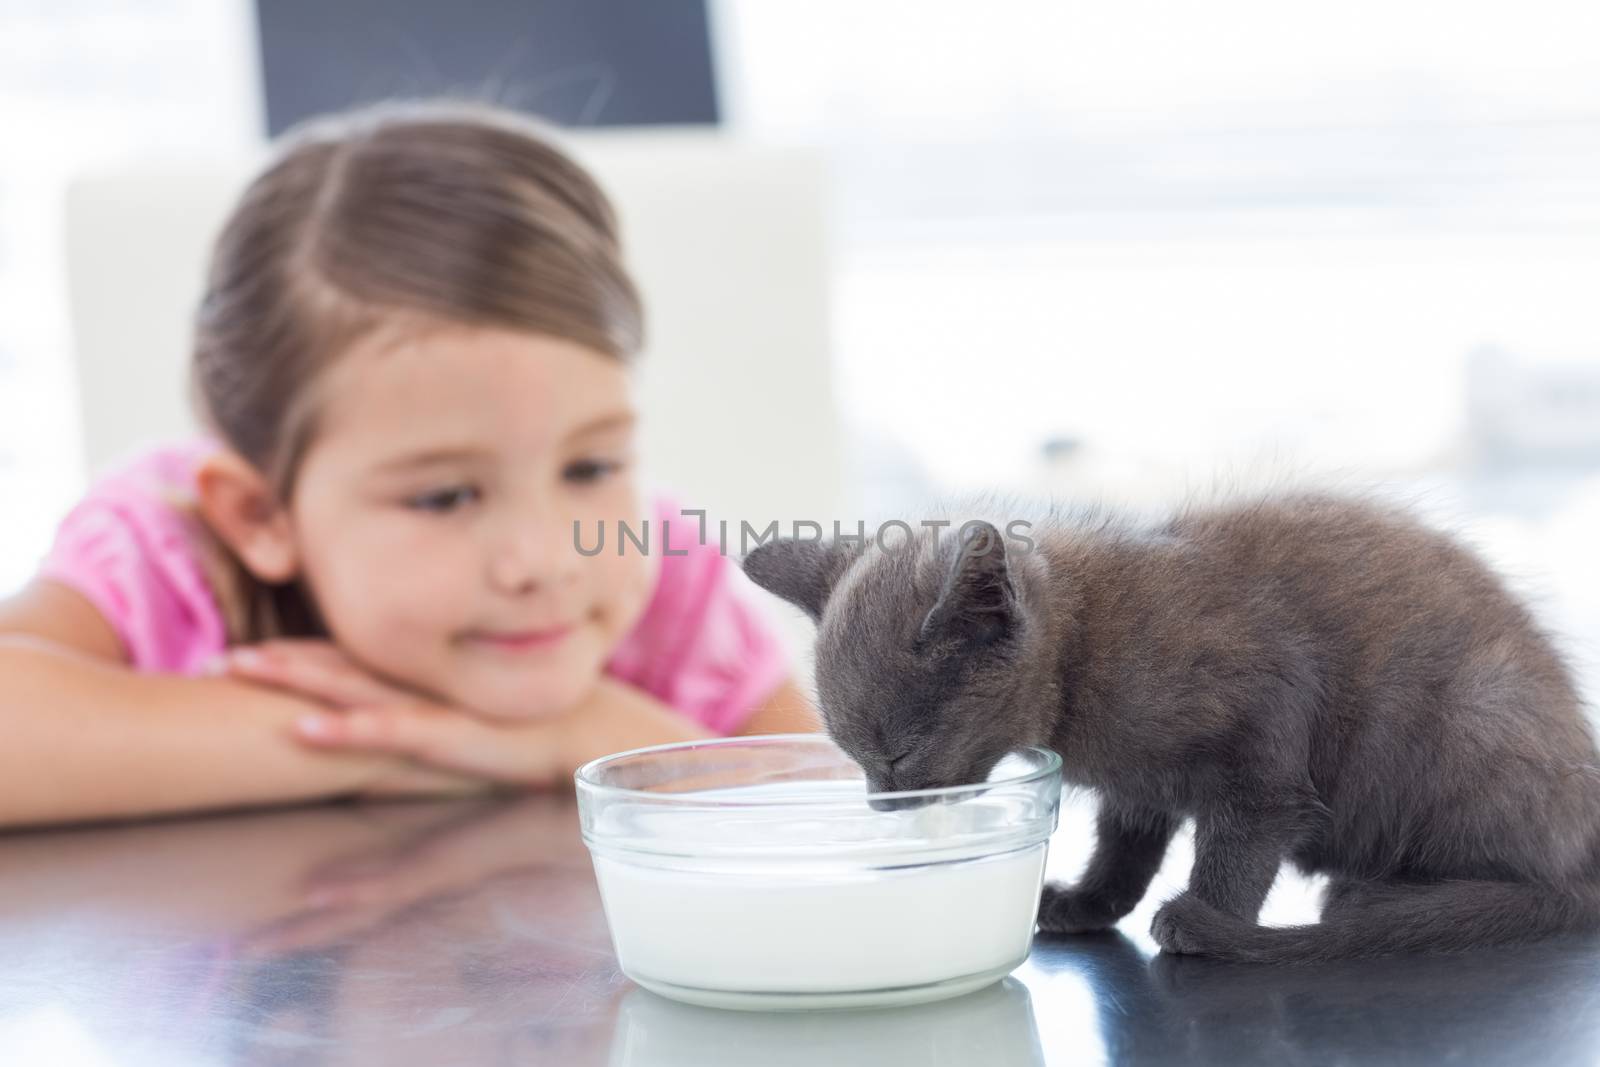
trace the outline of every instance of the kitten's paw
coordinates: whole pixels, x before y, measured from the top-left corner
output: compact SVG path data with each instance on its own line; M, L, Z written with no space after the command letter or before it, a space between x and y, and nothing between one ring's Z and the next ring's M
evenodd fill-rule
M1103 898L1072 887L1046 885L1042 892L1038 919L1040 932L1047 934L1073 934L1106 930L1114 926L1124 913Z
M1214 909L1204 901L1191 893L1185 892L1163 904L1154 916L1150 931L1152 937L1163 951L1176 954L1193 955L1216 955Z

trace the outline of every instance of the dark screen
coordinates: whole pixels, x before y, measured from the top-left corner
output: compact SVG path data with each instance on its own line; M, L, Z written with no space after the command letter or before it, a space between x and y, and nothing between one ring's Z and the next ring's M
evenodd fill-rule
M308 116L389 97L464 95L529 111L565 126L584 126L717 123L719 117L705 0L256 0L269 136Z

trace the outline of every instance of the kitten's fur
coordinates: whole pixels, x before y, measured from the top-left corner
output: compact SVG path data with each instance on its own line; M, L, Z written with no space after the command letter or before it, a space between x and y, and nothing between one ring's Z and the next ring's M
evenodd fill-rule
M757 546L743 562L754 582L804 608L818 623L816 662L819 698L829 733L863 768L873 790L919 789L982 780L1004 752L1036 742L1061 753L1066 781L1094 788L1100 799L1095 853L1076 886L1046 886L1039 919L1046 933L1104 929L1130 912L1145 893L1181 820L1194 818L1196 857L1188 889L1158 911L1151 932L1163 949L1243 960L1292 962L1462 948L1600 926L1600 774L1595 747L1567 668L1525 610L1476 556L1397 509L1358 500L1305 494L1193 509L1155 526L1057 515L1028 531L1037 548L1023 552L991 525L960 545L953 528L924 534L899 551L856 543L780 540ZM1285 929L1257 926L1257 914L1283 859L1332 878L1321 923Z

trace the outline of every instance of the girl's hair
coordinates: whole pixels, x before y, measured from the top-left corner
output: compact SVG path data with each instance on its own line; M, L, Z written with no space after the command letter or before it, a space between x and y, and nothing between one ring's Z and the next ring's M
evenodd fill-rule
M287 133L273 159L246 189L216 242L196 324L191 385L201 416L217 436L262 472L282 504L290 502L300 461L318 428L322 375L353 341L397 316L542 333L566 339L619 359L630 361L642 345L643 313L637 290L623 264L615 211L590 175L555 145L546 126L516 113L481 104L390 103L309 121ZM268 585L257 580L213 538L205 553L232 643L326 632L313 599L301 584Z

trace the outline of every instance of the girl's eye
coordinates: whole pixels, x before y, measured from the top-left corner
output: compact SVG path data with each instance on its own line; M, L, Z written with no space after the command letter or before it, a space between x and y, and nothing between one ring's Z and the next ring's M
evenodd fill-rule
M569 465L563 473L566 481L582 484L594 483L599 481L620 469L621 463L593 460L582 460Z
M436 513L451 513L481 497L479 490L471 486L456 486L425 493L409 498L405 503L407 507L415 510Z

